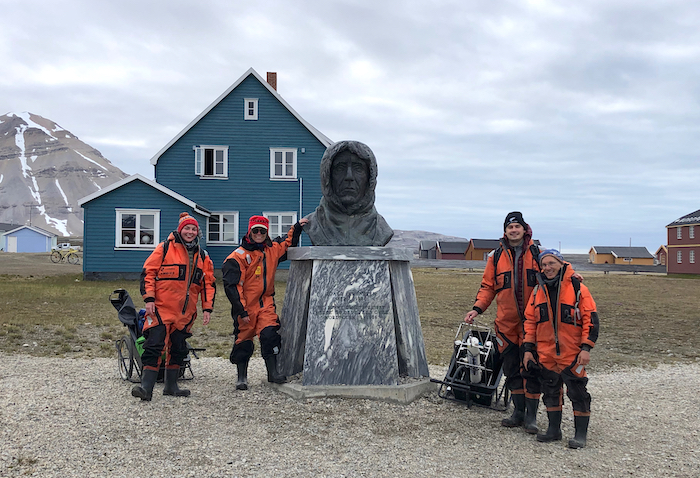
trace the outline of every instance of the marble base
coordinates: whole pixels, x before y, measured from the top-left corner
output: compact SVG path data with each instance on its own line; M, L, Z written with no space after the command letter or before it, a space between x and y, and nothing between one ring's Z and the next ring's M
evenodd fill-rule
M328 386L304 386L298 382L287 383L279 385L264 381L263 385L279 391L297 400L320 398L329 398L366 399L406 405L421 397L433 392L437 389L437 385L431 382L429 378L414 379L409 383L404 383L394 386L373 385L359 386L334 385Z
M419 378L429 376L413 281L409 265L410 255L401 250L379 247L305 247L288 250L288 257L291 261L288 284L281 316L282 347L278 361L280 372L288 376L303 372L303 386L334 385L398 385L399 376Z

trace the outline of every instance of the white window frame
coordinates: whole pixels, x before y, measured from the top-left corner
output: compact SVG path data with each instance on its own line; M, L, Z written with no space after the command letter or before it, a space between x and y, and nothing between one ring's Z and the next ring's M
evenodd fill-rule
M689 253L689 262L690 264L694 264L695 262L695 250L690 250Z
M126 249L153 250L160 241L160 209L128 209L116 208L115 239L115 249ZM124 234L122 228L122 216L132 214L136 215L135 231L141 230L141 215L154 215L154 223L153 236L151 242L146 244L140 244L141 238L139 235L139 243L135 244L128 244L123 242Z
M694 239L695 238L694 229L694 225L690 225L689 228L689 237L690 239Z
M214 244L239 244L239 213L236 211L225 211L221 212L212 212L210 217L207 219L206 240L207 245ZM235 238L232 240L222 240L220 235L224 232L219 230L219 240L214 240L210 239L210 234L212 234L211 227L211 217L218 216L220 225L222 224L221 219L223 215L234 216L233 224L232 228L235 232Z
M677 263L680 264L682 263L682 251L680 250L678 251L677 252Z
M244 98L244 120L249 121L254 121L258 120L258 98ZM252 103L252 108L251 106L249 103Z
M195 168L195 175L200 176L201 179L224 179L228 178L228 146L214 145L199 145L193 147L195 156L194 160ZM212 149L213 151L213 162L212 166L213 170L213 174L207 176L205 173L206 168L204 163L205 157L205 150ZM222 172L218 174L216 166L218 162L217 157L218 152L222 153L221 163L222 165Z
M286 237L290 227L297 222L297 211L292 211L280 212L274 211L276 212L263 212L263 216L270 220L270 228L268 232L268 236L273 239L279 236ZM292 216L292 223L286 226L282 226L282 216ZM275 224L273 224L273 218L276 218Z
M678 227L677 228L677 239L682 239L682 227L680 226Z
M270 179L277 180L297 180L297 148L270 148ZM282 174L278 176L275 172L275 157L278 152L282 155ZM292 175L287 175L286 173L285 160L287 157L287 153L292 153Z

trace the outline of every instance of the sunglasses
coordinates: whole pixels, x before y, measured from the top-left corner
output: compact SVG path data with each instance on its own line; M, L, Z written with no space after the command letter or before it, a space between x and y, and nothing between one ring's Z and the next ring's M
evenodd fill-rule
M252 228L251 231L252 234L265 234L267 231L267 229L258 227L256 228Z

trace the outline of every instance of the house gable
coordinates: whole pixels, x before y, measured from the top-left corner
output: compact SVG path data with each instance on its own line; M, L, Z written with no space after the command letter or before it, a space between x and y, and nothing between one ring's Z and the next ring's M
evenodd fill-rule
M120 185L98 195L92 195L80 200L79 204L84 208L85 225L83 242L84 254L83 272L86 279L96 278L137 277L146 259L153 250L156 244L165 240L170 232L177 229L180 212L188 212L201 224L205 223L208 213L186 198L138 175L120 181ZM118 231L117 217L120 210L136 211L157 211L159 217L156 236L151 246L138 248L118 247L115 243Z
M251 69L150 160L156 166L156 181L169 189L180 193L213 213L235 213L239 216L238 237L242 237L247 231L247 223L250 216L268 212L297 216L297 220L310 213L317 207L322 196L319 174L320 160L331 141L299 116L273 88ZM196 174L195 161L195 148L202 146L225 149L227 167L223 175L215 177ZM287 151L295 156L295 175L284 179L271 178L271 149ZM257 120L246 119L244 112L245 100L257 99ZM233 248L229 246L211 246L212 260L224 259Z

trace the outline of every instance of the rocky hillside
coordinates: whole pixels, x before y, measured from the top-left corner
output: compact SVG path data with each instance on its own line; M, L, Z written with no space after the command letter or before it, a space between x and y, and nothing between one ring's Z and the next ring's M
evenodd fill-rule
M422 231L412 231L398 230L394 229L394 235L391 240L387 245L388 247L408 249L418 254L420 241L426 240L439 241L468 241L468 239L452 236L448 236L437 233Z
M78 139L74 134L50 120L28 112L20 113L9 113L0 117L0 222L23 225L29 223L31 213L31 224L62 236L83 236L83 211L78 205L78 200L126 177L125 173L110 163L99 151Z

